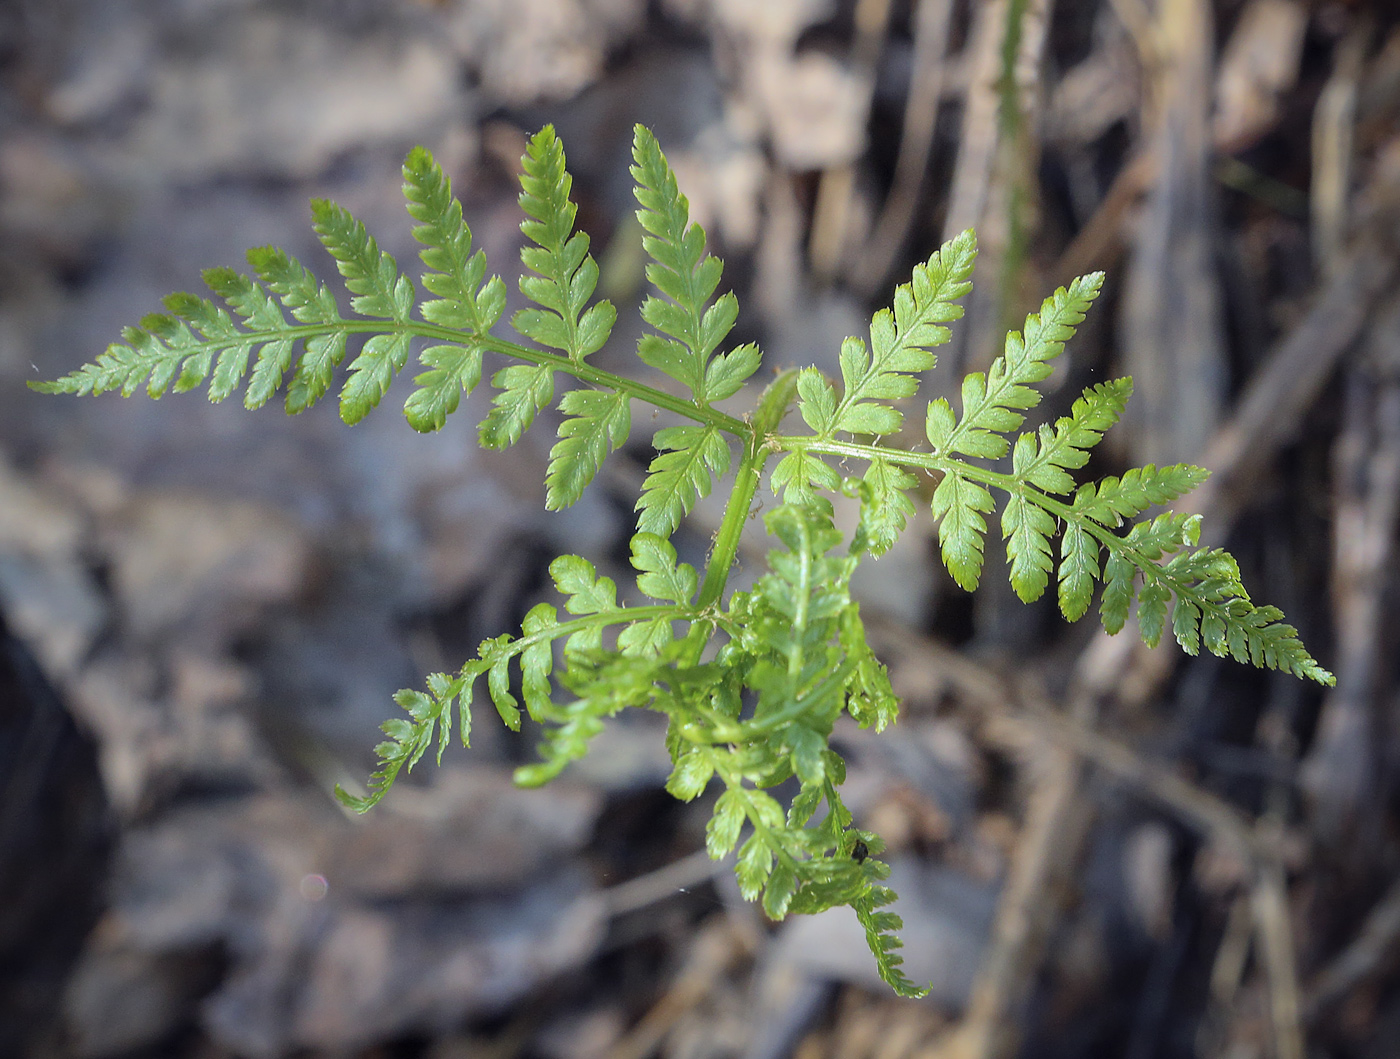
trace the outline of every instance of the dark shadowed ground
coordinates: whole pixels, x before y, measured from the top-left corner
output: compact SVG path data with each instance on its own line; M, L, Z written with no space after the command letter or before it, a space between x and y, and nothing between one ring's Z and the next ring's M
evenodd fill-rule
M1391 1059L1400 1054L1400 627L1395 617L1400 474L1400 13L1389 0L8 0L0 6L0 1055L94 1059L536 1059L1269 1059ZM644 282L626 156L637 121L655 129L741 300L738 340L759 340L773 366L815 363L834 374L841 336L860 333L914 264L966 226L979 231L978 287L922 396L955 393L962 373L987 367L1005 330L1078 273L1106 269L1106 291L1056 371L1046 413L1059 416L1086 384L1130 372L1136 395L1089 470L1191 460L1216 473L1185 505L1205 514L1208 542L1231 547L1257 599L1280 605L1339 683L1329 691L1170 647L1152 652L1016 600L994 555L975 599L942 572L926 503L899 546L862 576L863 609L906 707L893 732L842 731L852 809L889 843L912 977L934 984L929 1001L896 1001L879 982L854 920L837 913L771 925L701 853L709 799L679 806L661 788L669 767L655 717L622 717L565 778L538 792L512 788L510 770L534 752L481 711L471 747L417 773L369 816L352 819L330 797L334 783L362 784L394 691L461 660L545 597L550 559L579 551L620 575L649 451L641 430L577 507L543 511L547 430L493 455L473 443L486 386L436 436L417 436L388 405L351 430L328 403L298 418L183 398L43 398L23 386L76 368L210 265L240 266L245 248L273 242L331 275L310 227L307 199L327 195L353 210L411 273L415 250L399 190L403 154L424 143L451 173L477 240L515 293L518 159L529 133L553 121L568 148L579 212L622 318L600 362L630 372ZM721 509L702 503L676 540L698 562ZM767 545L755 535L740 558L756 570Z

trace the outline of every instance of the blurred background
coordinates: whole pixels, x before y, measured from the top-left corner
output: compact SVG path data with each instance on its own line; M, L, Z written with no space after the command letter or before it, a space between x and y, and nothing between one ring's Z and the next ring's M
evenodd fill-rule
M1303 1059L1391 1059L1400 1054L1400 644L1394 553L1400 504L1400 11L1387 0L4 0L0 29L0 1055L97 1058L772 1059ZM309 228L308 197L335 197L416 275L398 168L409 146L427 144L452 176L479 244L513 290L520 236L515 178L527 134L553 121L567 145L580 215L621 316L606 363L632 365L644 282L626 153L635 121L656 130L743 306L736 339L761 341L769 365L824 365L943 239L975 225L982 249L968 310L920 397L936 397L994 358L1004 331L1075 274L1106 269L1105 291L1051 380L1045 415L1061 415L1086 383L1133 374L1131 417L1104 442L1090 471L1191 459L1216 473L1185 505L1206 515L1207 539L1233 549L1257 600L1280 605L1339 683L1331 691L1169 647L1155 652L1013 599L995 552L976 598L941 572L927 508L861 584L864 608L905 710L884 737L840 729L856 819L888 840L913 978L934 984L928 1001L897 1001L880 985L854 920L840 912L769 925L701 851L710 801L674 804L655 717L621 717L582 763L544 791L513 790L509 771L533 750L481 714L474 737L360 819L339 810L331 786L362 782L393 691L461 663L482 637L511 629L546 592L548 561L570 550L623 577L634 501L651 454L641 430L575 509L543 512L547 428L498 455L474 447L484 386L439 436L418 437L393 410L344 429L331 402L295 419L199 399L40 398L23 386L88 362L173 289L199 289L199 272L272 242L333 275ZM701 557L719 512L702 504L678 540ZM740 558L752 573L767 546L755 538Z

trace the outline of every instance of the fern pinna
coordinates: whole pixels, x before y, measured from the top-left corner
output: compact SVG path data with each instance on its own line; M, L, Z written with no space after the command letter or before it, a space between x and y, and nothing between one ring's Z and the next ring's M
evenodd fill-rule
M926 449L907 451L880 443L903 426L903 409L961 311L977 251L970 231L939 248L872 320L868 340L850 337L841 345L839 385L812 367L775 374L745 419L719 410L760 369L761 353L752 343L721 350L738 314L733 293L717 294L722 274L653 134L636 128L632 166L651 284L637 356L655 384L597 369L587 359L606 343L617 314L609 302L593 300L599 272L576 220L562 145L548 126L528 143L521 183L525 307L509 321L521 342L497 335L506 287L488 271L443 171L421 147L403 165L405 196L422 250L424 299L358 220L331 202L313 201L314 227L351 291L350 316L313 272L281 251L263 247L247 254L255 278L216 268L203 277L220 302L178 293L89 365L35 389L54 394L207 389L214 402L240 391L251 409L283 390L288 412L305 410L330 391L337 369L357 344L340 389L341 418L354 424L378 404L418 342L421 368L404 408L414 430L436 431L480 381L486 354L506 361L490 378L496 394L478 433L485 448L513 445L549 405L564 415L547 469L547 508L570 506L633 429L633 401L666 410L683 423L657 429L630 551L644 605L620 605L615 584L582 556L562 555L549 568L562 603L531 609L520 632L489 638L455 674L430 674L423 689L401 691L365 796L337 791L347 806L367 811L432 747L440 760L454 727L467 745L479 678L504 724L518 730L522 707L544 731L539 762L518 769L518 783L542 785L583 754L610 715L633 706L667 715L671 794L689 801L718 786L706 844L712 858L736 852L739 886L774 918L849 904L863 924L882 977L903 995L922 992L903 972L877 835L858 829L839 794L846 766L829 741L838 716L883 730L899 709L885 670L868 646L849 580L859 562L889 550L914 510L915 471L938 479L931 499L943 561L960 587L976 589L997 494L1013 590L1029 603L1055 584L1064 617L1083 617L1101 581L1100 616L1109 633L1121 630L1135 601L1142 639L1155 645L1167 629L1190 655L1201 649L1331 684L1277 609L1253 604L1228 553L1198 546L1199 518L1169 513L1140 517L1200 484L1207 472L1189 465L1149 466L1077 486L1073 474L1122 413L1132 390L1127 378L1090 386L1058 422L1019 432L1057 358L1100 290L1102 275L1083 276L1047 299L986 372L964 378L958 408L941 398L925 407ZM766 571L749 590L724 594L739 540L770 462L769 484L783 501L762 520L775 541ZM669 539L695 503L731 472L727 505L704 572L680 562ZM861 518L849 544L833 526L832 493L857 498ZM780 430L793 403L808 433ZM769 792L794 777L796 793L785 804ZM842 477L852 463L866 467L861 478ZM560 376L575 384L555 399ZM1010 471L990 464L1011 453Z

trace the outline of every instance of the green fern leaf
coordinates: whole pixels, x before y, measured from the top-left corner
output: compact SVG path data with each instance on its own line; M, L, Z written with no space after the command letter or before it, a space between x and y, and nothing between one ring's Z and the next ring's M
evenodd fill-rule
M934 517L939 521L939 537L943 562L959 586L970 593L978 587L983 560L983 539L987 526L982 515L995 509L992 497L982 486L950 470L936 488L931 504Z
M305 337L303 354L288 386L285 402L287 413L296 414L309 408L328 392L335 368L344 360L347 334L335 326L342 323L333 293L298 261L274 246L248 250L247 259L262 280L299 322L327 328L324 332ZM247 400L261 404L274 392L282 376L275 363L265 364L260 357L250 382Z
M734 849L746 819L745 802L740 791L732 787L725 790L718 798L711 818L706 827L706 848L711 860L720 860Z
M1088 610L1092 597L1094 586L1099 577L1099 544L1089 533L1072 521L1066 527L1061 549L1061 562L1058 573L1059 581L1059 603L1062 614L1070 622L1078 621Z
M1103 434L1116 423L1123 412L1132 391L1132 379L1119 379L1089 387L1074 403L1070 416L1060 418L1052 428L1044 424L1037 435L1023 434L1018 439L1013 452L1013 473L1017 478L1052 494L1067 494L1075 489L1074 479L1066 472L1083 467L1088 461L1090 452L1102 439Z
M770 873L764 888L762 904L765 914L778 921L786 915L796 891L798 881L796 873L792 865L785 861L779 861Z
M665 784L665 790L680 801L692 801L703 793L715 773L715 768L708 748L698 747L682 755L675 763L672 771Z
M1157 647L1165 627L1166 609L1171 599L1170 589L1157 582L1149 582L1139 591L1137 618L1142 639L1150 647Z
M869 489L862 503L861 517L852 547L856 552L868 550L874 558L885 554L904 530L908 519L915 511L914 504L906 493L916 485L914 477L887 460L876 458L870 461L863 479Z
M932 402L941 408L928 411L929 437L937 452L995 459L1005 455L1009 445L1002 435L1020 427L1025 420L1022 412L1037 405L1041 395L1032 387L1051 375L1051 361L1059 355L1101 288L1103 273L1094 273L1074 280L1067 289L1061 288L1044 301L1040 313L1029 315L1023 333L1009 332L1003 356L997 358L986 375L975 371L964 378L962 388L963 418L950 428L946 425L951 411L942 399Z
M342 390L340 408L342 420L350 424L358 423L377 405L387 391L395 375L406 363L410 338L408 334L377 334L369 337L349 367L350 373Z
M516 443L533 422L538 412L552 401L554 392L553 369L546 365L514 364L500 370L492 377L492 383L499 391L493 399L493 407L479 425L479 442L484 449L504 449Z
M630 401L624 392L581 389L566 392L560 402L561 411L568 417L559 426L559 440L552 449L546 481L547 490L545 507L550 510L558 510L576 502L597 473L608 452L616 449L626 442L631 426Z
M636 182L635 195L642 208L636 214L646 233L642 243L652 261L647 267L647 277L669 301L649 296L642 306L642 317L661 335L647 335L639 342L638 355L643 362L689 387L695 401L702 406L735 392L735 379L741 382L759 366L755 354L734 352L722 368L712 370L710 357L737 321L738 303L731 292L707 306L721 279L722 261L705 253L705 234L700 225L690 222L688 203L653 134L641 125L635 127L632 174ZM712 393L711 380L721 385Z
M1049 514L1019 494L1012 494L1003 513L1002 524L1003 536L1007 543L1010 581L1019 598L1026 603L1033 602L1043 594L1054 566L1049 538L1056 530L1055 522Z
M568 613L576 615L588 615L616 609L616 586L611 578L597 576L595 566L585 558L574 555L563 555L554 560L549 569L558 591L566 597L565 609Z
M639 620L631 623L619 631L617 643L619 652L629 657L654 658L669 644L675 640L671 617L662 616Z
M685 605L690 603L698 588L698 575L693 567L684 563L677 565L677 552L669 541L652 533L640 532L633 536L631 543L631 563L641 574L637 583L639 590L653 599Z
M398 324L407 324L414 300L414 289L408 278L400 275L393 257L380 249L363 224L346 210L329 200L317 199L312 202L314 230L335 261L352 295L351 308L360 315L394 320ZM346 423L357 423L377 405L394 377L406 362L410 337L408 331L379 333L369 337L349 367L349 376L341 393L340 415Z
M511 692L509 662L516 652L514 638L507 633L481 641L478 651L479 672L486 673L489 694L496 709L504 724L512 731L520 731L521 716L518 701Z
M1202 615L1199 607L1189 599L1178 599L1173 610L1173 635L1187 655L1198 656L1200 643L1200 628Z
M804 786L820 786L826 779L825 757L826 741L824 735L800 723L793 723L784 730L781 739L782 748L790 755L793 772Z
M1110 635L1116 635L1125 625L1135 593L1135 578L1138 570L1129 559L1115 551L1109 554L1104 567L1104 588L1100 603L1100 616L1105 629Z
M425 246L419 256L429 271L422 276L423 286L438 297L424 302L418 309L426 321L484 337L497 322L506 304L505 286L498 275L487 278L485 252L472 250L472 232L464 221L460 202L452 194L451 182L428 150L419 146L412 149L403 166L404 190L409 215L420 223L412 229L414 238Z
M421 279L425 288L438 297L420 304L419 313L429 322L477 336L485 336L499 319L506 302L505 286L498 276L486 277L486 261L483 251L472 252L472 233L463 220L460 202L452 196L451 183L426 148L416 147L403 165L404 189L409 215L419 223L413 230L414 238L425 245L419 256L428 270ZM419 359L430 370L415 377L416 389L406 402L405 413L414 429L424 433L440 429L459 405L462 394L471 392L481 377L481 348L474 345L434 345L421 352Z
M834 417L834 428L855 434L888 434L900 429L903 414L894 407L874 402L911 397L918 387L917 374L931 369L937 361L930 349L947 341L950 331L941 325L962 317L963 309L952 303L971 289L970 277L976 256L975 234L968 230L948 242L931 256L928 262L915 268L912 280L896 289L892 310L877 311L870 325L871 352L859 338L848 338L842 344L840 359L844 390Z
M613 304L604 300L584 310L597 285L599 269L589 252L589 238L586 233L573 231L577 208L569 197L573 180L566 168L564 148L549 124L532 138L522 159L520 204L527 217L520 230L537 246L521 248L521 260L534 275L521 276L520 292L542 308L521 309L512 317L512 326L520 333L545 346L565 351L572 360L581 361L604 345L617 318Z
M1154 561L1183 549L1195 547L1199 540L1202 519L1199 514L1181 514L1166 512L1151 520L1135 524L1123 539L1126 546L1144 558Z
M548 603L539 603L528 612L522 623L523 641L531 641L519 652L522 675L522 694L529 714L537 723L550 714L552 691L550 676L553 666L552 638L549 634L558 627L557 611Z
M755 833L748 838L740 849L736 865L736 875L743 898L748 901L758 900L772 870L774 856L772 848L764 842L759 834Z
M840 477L835 470L820 457L812 454L804 449L794 449L782 458L771 473L771 485L775 492L781 491L784 503L807 507L815 507L830 511L832 502L818 494L817 490L834 491L840 487Z
M873 885L851 903L864 930L868 946L876 957L880 977L901 997L920 998L928 994L928 987L917 987L901 969L904 958L897 951L903 945L895 933L903 928L903 920L894 913L878 910L896 900L894 893L885 887Z
M1109 476L1096 483L1087 483L1079 488L1073 500L1074 510L1110 528L1120 526L1123 520L1134 517L1155 505L1167 504L1190 491L1208 479L1210 473L1203 468L1185 464L1175 464L1159 468L1150 464L1127 471L1121 478Z
M754 343L745 343L727 353L717 355L710 359L706 369L704 390L707 401L714 402L733 396L761 365L762 353Z
M834 429L837 401L833 388L816 368L803 368L797 376L797 391L800 399L799 412L809 427L818 435L827 435Z
M713 484L713 476L721 476L728 471L731 451L716 425L665 427L656 433L653 444L661 453L652 460L637 506L639 530L665 538L670 536L698 499L707 495Z
M434 345L423 350L419 356L420 362L430 369L414 377L416 388L405 403L405 416L412 427L423 434L442 429L448 415L456 410L463 395L471 392L479 382L482 370L482 351L478 346Z

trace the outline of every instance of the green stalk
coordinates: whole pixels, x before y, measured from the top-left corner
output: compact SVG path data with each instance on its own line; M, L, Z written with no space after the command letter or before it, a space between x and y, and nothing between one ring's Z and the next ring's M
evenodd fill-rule
M705 577L695 606L702 610L717 604L723 592L736 557L741 535L748 518L768 453L767 447L757 431L745 425L745 444L722 522L707 564Z

